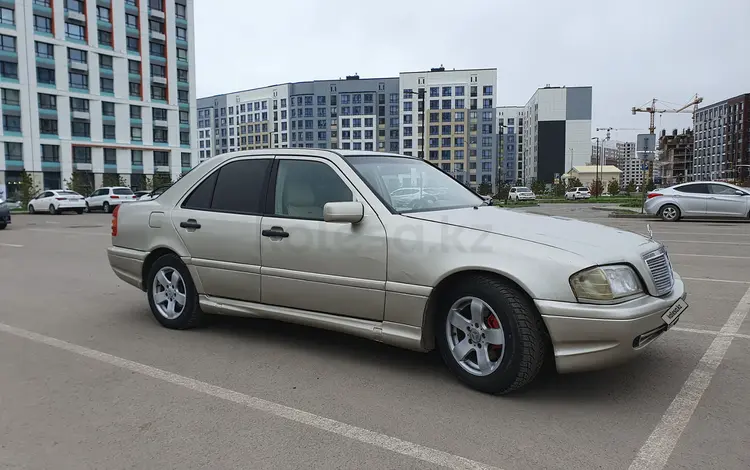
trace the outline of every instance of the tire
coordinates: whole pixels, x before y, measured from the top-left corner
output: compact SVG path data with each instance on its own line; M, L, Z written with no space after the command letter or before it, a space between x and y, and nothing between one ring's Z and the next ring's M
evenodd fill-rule
M88 202L85 202L85 205L84 212L89 213L91 213L91 209Z
M103 204L102 209L104 212L109 213L111 212L111 208L109 202L106 202L106 200Z
M62 212L55 209L54 205L50 204L49 208L48 208L50 216L51 215L58 215Z
M7 225L7 223L6 222L2 222L1 224L0 222L0 230L2 230L6 229Z
M437 346L446 365L462 382L479 391L499 395L522 389L531 383L539 373L544 362L548 343L548 337L541 317L528 299L516 286L497 278L479 275L467 279L447 293L441 300L435 329ZM474 327L478 324L470 320L464 323L471 314L475 300L482 302L486 308L482 311L487 314L479 328ZM486 351L491 367L480 370L479 354ZM463 361L459 361L454 355L454 350L467 349L465 341L471 343ZM469 298L469 306L459 310L463 317L456 322L454 308L462 305ZM501 347L496 346L500 341L488 344L492 337L490 333L494 328L496 337L504 343ZM454 327L456 323L467 326L467 331L460 337L461 329ZM477 347L478 340L484 347Z
M676 206L672 204L666 204L660 208L658 214L661 219L667 222L675 222L681 219L681 213L680 209Z
M197 291L187 268L180 258L172 254L168 254L157 259L152 266L148 274L146 288L149 305L154 316L159 323L166 328L182 330L192 328L200 325L204 319L204 315L199 306ZM163 272L169 281L176 279L171 276L174 271L178 274L177 285L172 284L176 289L176 295L168 294L163 301L158 302L157 293L165 293L163 282L157 280L157 275ZM172 312L177 315L173 317L168 317L169 295L174 299L175 306ZM179 309L179 294L183 294L185 302L181 309Z
M80 215L84 213L84 209L76 209L75 212Z
M31 214L35 214L35 210L33 205L31 204L29 204L28 209L28 213Z

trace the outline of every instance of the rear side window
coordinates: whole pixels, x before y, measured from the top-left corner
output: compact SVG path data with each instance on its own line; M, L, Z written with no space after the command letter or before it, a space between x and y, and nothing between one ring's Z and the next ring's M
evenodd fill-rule
M191 193L182 205L185 209L204 210L252 214L261 214L266 181L272 160L268 159L253 159L232 162L222 167L210 175Z
M118 195L133 195L133 191L127 188L116 188L118 189L113 189L113 194Z
M236 161L228 164L221 168L216 184L211 209L219 211L258 214L262 213L263 196L265 191L264 184L267 178L271 163L271 159L254 159Z

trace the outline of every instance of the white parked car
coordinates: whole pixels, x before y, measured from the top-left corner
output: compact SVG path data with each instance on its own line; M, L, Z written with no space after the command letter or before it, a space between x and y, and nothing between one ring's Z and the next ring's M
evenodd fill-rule
M84 197L75 191L67 190L47 190L39 193L30 200L27 209L30 214L42 212L47 212L50 214L60 214L65 211L74 211L80 214L84 212L85 204Z
M536 196L532 190L527 187L512 187L509 192L508 199L515 202L520 201L536 200Z
M142 201L152 200L156 198L169 188L172 185L166 185L157 188L152 191L142 194L136 193L137 197L137 200Z
M88 197L85 200L85 206L87 213L96 210L101 210L110 213L114 207L124 202L131 202L136 200L136 196L130 188L126 187L104 187L96 190Z
M591 195L589 188L585 187L576 187L571 190L565 193L565 199L570 200L589 199Z
M728 183L710 182L694 182L679 184L669 188L650 191L647 195L647 199L644 205L645 213L652 215L657 215L665 221L677 221L683 217L746 218L750 218L750 189L737 186Z

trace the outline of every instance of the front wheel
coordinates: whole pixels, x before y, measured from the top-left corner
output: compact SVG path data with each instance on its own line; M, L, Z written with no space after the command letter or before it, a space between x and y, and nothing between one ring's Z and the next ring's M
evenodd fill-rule
M681 212L677 206L670 204L665 204L659 211L659 215L662 220L669 222L674 222L679 220L681 216Z
M187 268L180 258L171 254L160 257L151 267L147 280L147 296L153 315L162 326L172 329L187 329L197 326L203 320L203 313L199 308L197 291Z
M28 209L28 213L31 214L35 214L35 209L33 205L31 204L29 204Z
M475 276L455 288L444 297L436 328L436 342L446 365L462 381L473 388L486 393L504 394L523 388L532 382L542 368L547 347L547 338L542 320L532 304L518 288L500 279L487 276Z

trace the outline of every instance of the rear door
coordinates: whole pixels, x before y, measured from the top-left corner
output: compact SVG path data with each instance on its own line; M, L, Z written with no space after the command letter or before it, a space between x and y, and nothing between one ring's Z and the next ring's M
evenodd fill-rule
M750 202L750 195L740 195L736 194L736 189L730 186L717 183L708 184L710 195L707 201L707 214L724 217L746 217L748 214L748 205Z
M672 188L674 191L674 196L677 201L683 215L690 216L702 216L706 214L709 193L708 184L704 183L692 183Z
M204 177L171 212L172 223L191 256L190 264L194 266L205 294L213 296L255 302L260 302L260 223L273 156L239 158L230 160Z

